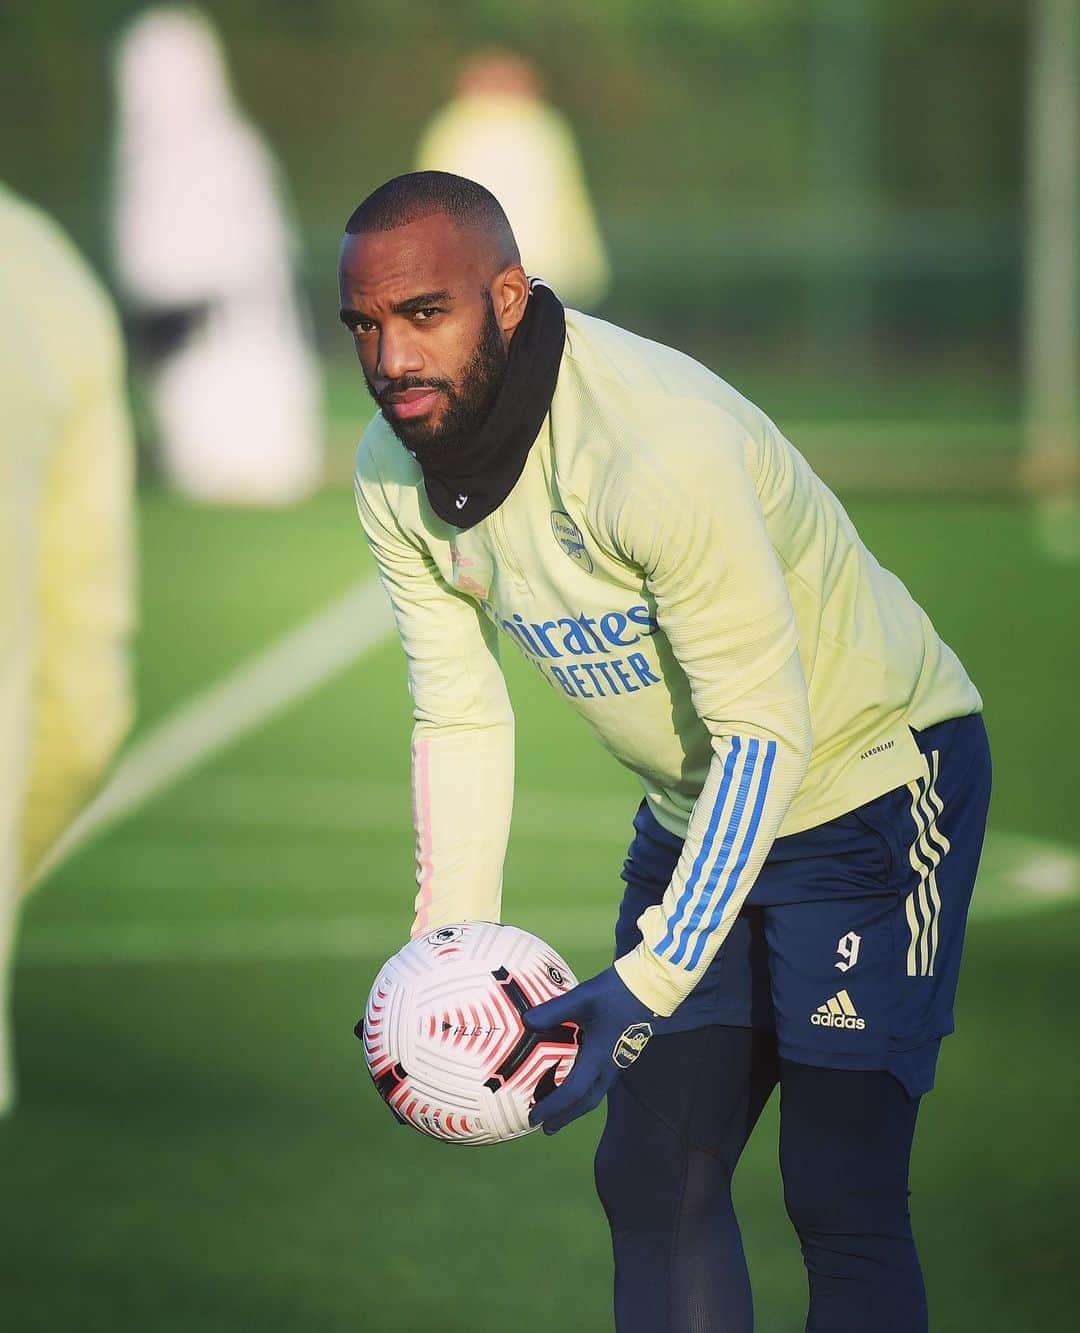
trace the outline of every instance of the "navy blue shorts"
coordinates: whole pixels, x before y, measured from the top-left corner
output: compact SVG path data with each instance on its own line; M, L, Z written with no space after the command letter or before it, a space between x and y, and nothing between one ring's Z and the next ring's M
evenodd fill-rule
M671 1017L654 1024L657 1035L719 1024L775 1030L780 1056L803 1064L849 1069L886 1069L896 1075L914 1097L932 1088L940 1039L954 1030L953 1011L967 914L982 848L991 784L990 750L981 716L971 715L913 733L928 766L925 776L820 826L776 840L737 919L701 982ZM636 923L643 910L661 900L679 857L683 841L662 828L643 802L634 820L635 833L622 874L627 885L616 926L616 958L634 948L641 937Z

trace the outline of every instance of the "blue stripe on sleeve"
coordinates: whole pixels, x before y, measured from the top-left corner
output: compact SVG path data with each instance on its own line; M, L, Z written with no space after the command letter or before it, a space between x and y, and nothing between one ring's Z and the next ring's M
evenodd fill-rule
M692 971L697 967L707 940L719 925L724 909L734 890L747 861L759 828L761 815L767 794L772 769L776 752L776 743L770 740L767 744L761 778L749 824L735 863L732 868L723 892L713 911L707 927L699 936L687 968Z
M735 763L741 747L739 736L733 736L731 746L726 759L719 789L703 841L663 938L655 950L658 955L663 955L673 944L676 930L683 913L692 897L698 880L709 855L732 778Z
M714 863L703 891L695 904L690 917L684 926L679 944L671 958L672 963L681 964L693 932L701 922L720 876L729 858L743 815L758 756L759 742L756 738L750 740L736 796L720 850Z

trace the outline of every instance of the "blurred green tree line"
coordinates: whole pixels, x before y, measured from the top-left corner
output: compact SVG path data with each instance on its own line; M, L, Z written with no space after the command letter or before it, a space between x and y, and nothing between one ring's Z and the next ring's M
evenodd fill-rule
M204 6L223 31L239 101L280 155L304 244L304 275L327 345L342 346L325 311L334 309L334 259L342 224L357 200L382 179L411 167L420 127L449 94L458 61L480 44L504 43L532 58L544 73L549 98L567 113L577 130L615 272L615 287L603 314L696 350L741 349L794 365L822 348L885 366L897 359L1007 367L1015 360L1020 293L1026 4L1018 0L743 0L604 0L584 7L569 0L465 0L394 7L363 0L223 0ZM126 0L40 0L6 7L0 20L0 174L56 214L103 267L110 125L109 44L123 22L143 7Z

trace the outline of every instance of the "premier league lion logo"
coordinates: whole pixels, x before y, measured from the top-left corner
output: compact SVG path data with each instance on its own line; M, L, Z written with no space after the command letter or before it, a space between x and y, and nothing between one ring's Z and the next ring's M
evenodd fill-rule
M637 1060L653 1034L652 1025L646 1022L631 1025L625 1029L618 1039L612 1053L613 1061L621 1068L627 1068Z

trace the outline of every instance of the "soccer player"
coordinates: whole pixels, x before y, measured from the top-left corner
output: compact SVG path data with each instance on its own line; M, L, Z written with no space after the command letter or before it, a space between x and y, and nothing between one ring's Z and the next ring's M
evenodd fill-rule
M406 651L416 719L412 759L419 890L413 934L466 918L498 920L513 784L513 720L498 658L500 631L643 784L611 968L526 1015L531 1027L579 1022L583 1043L570 1077L533 1110L551 1133L608 1098L595 1175L615 1245L615 1318L620 1333L744 1333L752 1327L751 1292L729 1186L740 1152L775 1085L781 1085L781 1161L786 1203L809 1273L811 1333L917 1333L927 1327L926 1299L908 1213L908 1166L920 1097L932 1087L940 1039L952 1030L952 1005L989 797L990 762L978 691L901 582L875 561L837 500L762 411L689 357L563 307L551 289L525 276L507 218L487 190L458 176L423 171L387 181L348 220L340 258L341 313L379 409L357 452L356 500Z
M8 1042L7 983L19 906L46 854L93 791L129 724L133 708L128 642L134 626L134 449L124 386L124 361L118 321L105 292L71 242L50 219L0 185L0 250L7 260L0 274L4 318L0 339L0 778L0 1115L15 1103L14 1069Z

